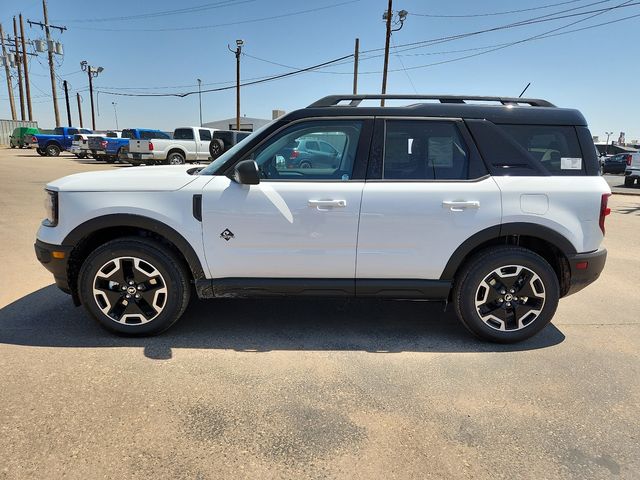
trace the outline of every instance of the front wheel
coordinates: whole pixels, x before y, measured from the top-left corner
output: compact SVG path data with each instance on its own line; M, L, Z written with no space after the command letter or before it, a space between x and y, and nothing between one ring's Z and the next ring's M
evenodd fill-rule
M175 323L183 313L189 301L190 289L187 272L174 254L160 243L136 237L127 237L106 243L92 252L82 265L79 275L78 286L81 301L90 314L106 329L119 334L135 336L142 336L159 334Z
M482 251L470 259L457 276L453 294L453 301L456 312L463 325L475 335L485 340L501 343L513 343L527 339L539 332L550 322L556 310L559 299L559 284L554 270L545 259L530 250L515 246L491 247Z

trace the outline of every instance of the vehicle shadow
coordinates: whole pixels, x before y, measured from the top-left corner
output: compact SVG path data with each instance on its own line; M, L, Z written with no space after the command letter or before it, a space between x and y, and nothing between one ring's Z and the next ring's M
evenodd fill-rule
M445 313L442 303L352 299L300 298L290 299L222 299L192 302L179 322L162 336L144 338L126 338L113 335L104 330L81 308L74 307L69 297L52 285L34 292L0 309L0 343L29 346L62 347L143 347L145 356L152 359L170 359L174 348L225 349L255 353L280 350L335 351L363 351L376 353L409 352L506 352L531 350L557 345L565 339L564 335L552 324L532 339L513 345L502 345L483 342L470 336L457 320L450 305Z

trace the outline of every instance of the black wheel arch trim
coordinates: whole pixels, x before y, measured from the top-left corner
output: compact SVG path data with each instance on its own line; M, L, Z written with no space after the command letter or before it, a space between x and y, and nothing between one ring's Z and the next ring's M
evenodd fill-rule
M138 228L150 231L163 237L173 244L180 252L186 260L195 280L204 279L205 275L203 267L198 256L193 248L187 240L173 228L160 221L140 215L130 214L112 214L94 218L79 225L68 234L63 241L61 245L72 246L76 246L85 238L94 233L105 228L122 227L129 227Z
M513 222L500 225L492 226L478 232L470 237L453 252L440 277L441 280L452 280L458 269L473 250L485 243L502 237L517 236L525 236L537 238L545 241L553 245L566 255L573 255L577 253L576 249L570 241L561 234L548 227L537 224L522 222Z

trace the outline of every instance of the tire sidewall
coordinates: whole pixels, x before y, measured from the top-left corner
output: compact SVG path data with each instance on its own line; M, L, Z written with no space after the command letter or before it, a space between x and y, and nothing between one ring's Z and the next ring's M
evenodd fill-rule
M454 290L454 303L459 317L463 324L475 335L486 340L501 343L511 343L524 340L538 333L550 322L554 315L559 301L559 283L553 268L542 257L531 251L518 247L499 247L482 252L470 260ZM486 325L480 318L476 311L475 300L477 289L481 281L492 271L505 265L520 265L529 269L538 275L542 282L545 290L545 301L542 311L534 321L520 330L512 331L500 331Z
M184 156L183 155L179 153L174 152L169 155L167 159L167 163L170 165L181 165L185 164L186 161ZM178 163L172 163L171 159L176 157L178 157L182 160Z
M190 291L185 271L177 260L162 245L152 242L130 239L123 239L110 242L100 247L90 254L82 266L78 279L78 290L81 302L89 312L104 328L115 333L132 336L141 336L154 335L162 332L174 324L183 312L188 302ZM101 311L97 304L93 295L93 284L96 273L105 263L114 258L129 256L137 257L149 263L161 273L167 285L167 300L163 311L153 320L141 325L128 325L119 323L113 320Z
M58 146L54 144L49 144L45 149L46 155L52 157L56 157L60 155L61 150Z

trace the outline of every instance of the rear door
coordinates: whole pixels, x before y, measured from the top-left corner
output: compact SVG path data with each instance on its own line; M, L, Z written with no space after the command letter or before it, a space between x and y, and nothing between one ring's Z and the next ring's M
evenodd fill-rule
M196 137L197 134L193 128L180 128L175 130L173 138L186 152L186 160L192 161L197 159L197 143L198 141Z
M489 176L476 148L463 122L459 120L386 118L376 120L376 128L366 183L363 194L358 239L357 268L357 294L376 293L368 291L368 286L377 284L368 280L380 280L393 291L393 285L403 284L393 280L439 280L447 263L456 249L471 236L489 227L499 226L501 221L501 194L495 181Z
M209 147L212 137L210 129L198 129L199 139L197 145L197 160L207 160L209 157Z

